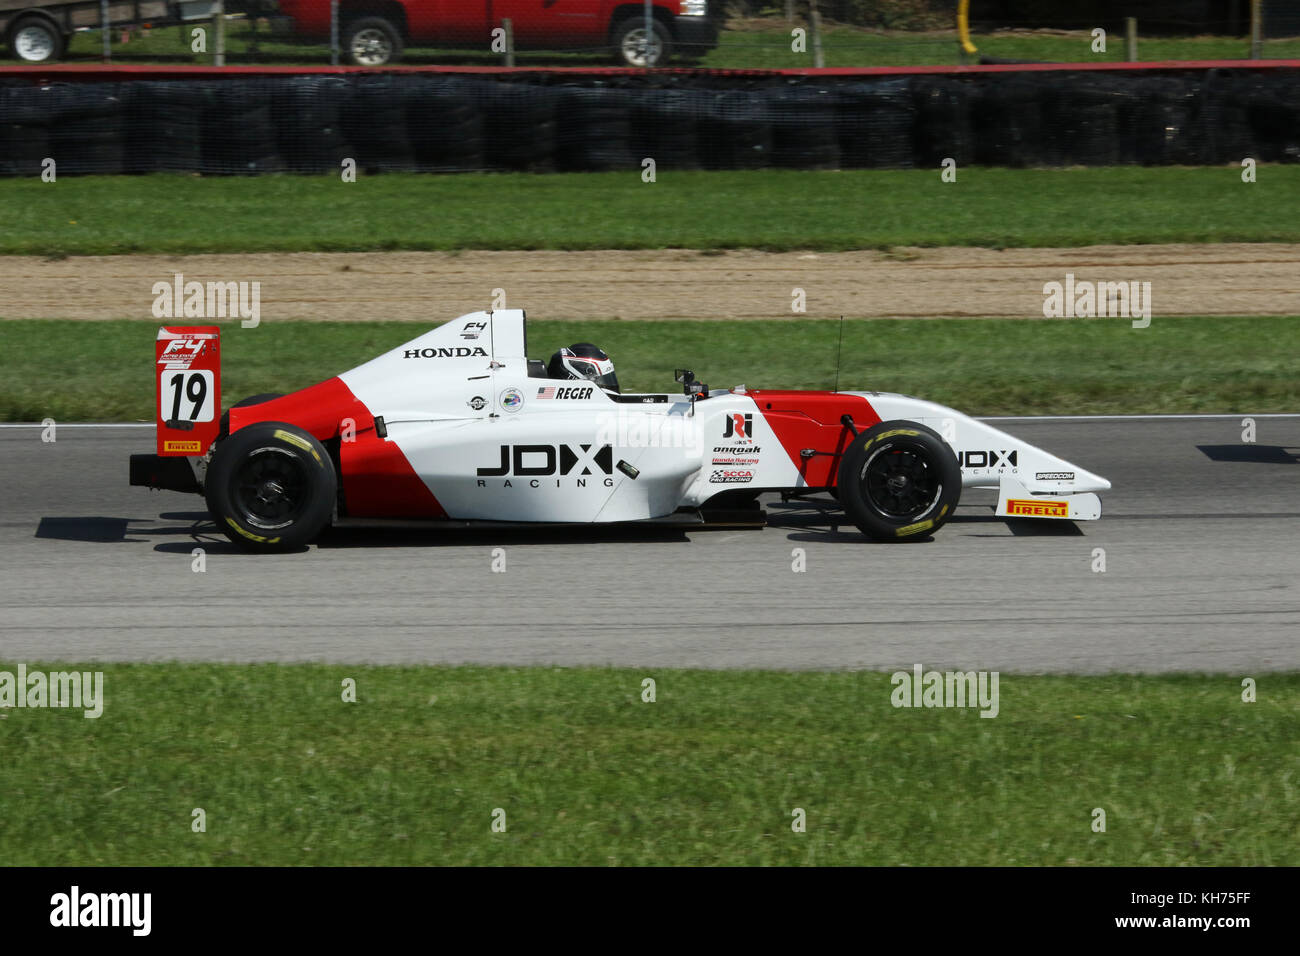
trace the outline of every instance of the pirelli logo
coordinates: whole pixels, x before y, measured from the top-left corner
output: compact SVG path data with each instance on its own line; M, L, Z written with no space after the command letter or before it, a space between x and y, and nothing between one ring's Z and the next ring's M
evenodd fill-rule
M164 451L201 454L202 448L200 441L174 441L168 440L164 442Z
M1069 506L1067 501L1028 499L1007 499L1007 515L1042 517L1069 518Z

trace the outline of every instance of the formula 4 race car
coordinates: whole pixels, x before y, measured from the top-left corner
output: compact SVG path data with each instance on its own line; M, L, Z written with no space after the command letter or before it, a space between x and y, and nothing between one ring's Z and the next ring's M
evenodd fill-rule
M1108 481L948 407L894 393L733 389L712 391L688 370L677 371L682 394L621 394L600 378L551 378L543 362L529 359L523 310L465 314L349 371L289 395L247 398L220 415L219 330L215 327L162 328L156 344L157 454L131 455L130 484L204 494L212 519L233 542L253 551L299 548L332 523L358 519L427 520L461 526L479 523L611 523L706 517L710 510L753 503L762 491L797 496L828 491L865 535L880 542L925 539L952 517L963 487L997 488L997 515L1050 519L1097 519Z

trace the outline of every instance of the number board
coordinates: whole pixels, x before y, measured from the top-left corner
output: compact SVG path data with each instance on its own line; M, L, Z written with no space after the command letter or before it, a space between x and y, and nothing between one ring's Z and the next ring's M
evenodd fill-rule
M157 451L160 456L204 455L219 432L220 400L220 384L219 327L162 327L156 339L156 395Z

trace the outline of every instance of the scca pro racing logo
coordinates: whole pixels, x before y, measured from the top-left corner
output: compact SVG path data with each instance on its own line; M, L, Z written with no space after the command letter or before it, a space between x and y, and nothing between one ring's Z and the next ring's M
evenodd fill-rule
M733 413L726 419L723 437L746 442L753 440L753 418L752 414Z
M731 469L713 470L710 476L709 483L748 483L752 481L753 477L753 470Z
M541 478L553 478L556 487L564 487L565 478L572 482L571 487L587 487L589 476L598 477L606 488L613 486L613 448L605 443L593 452L594 444L567 445L536 444L532 445L500 445L499 462L493 466L477 468L477 487L487 487L484 478L505 478L501 487L507 488L514 487L511 478L526 478L528 487L539 488Z
M405 349L403 359L422 358L446 358L487 357L488 353L480 346L473 347L446 347L415 349Z

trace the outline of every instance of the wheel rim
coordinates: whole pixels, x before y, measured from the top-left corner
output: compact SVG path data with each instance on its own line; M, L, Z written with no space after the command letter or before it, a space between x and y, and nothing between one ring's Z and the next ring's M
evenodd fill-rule
M891 520L909 520L921 516L932 507L942 493L942 482L937 470L923 453L915 448L891 443L878 448L864 465L859 479L865 500L880 515Z
M657 65L662 54L662 46L657 35L652 35L650 42L648 54L646 48L646 32L644 28L631 30L624 34L622 44L622 54L625 62L634 67L643 67Z
M14 52L22 59L31 62L39 62L50 58L54 51L54 43L52 35L46 30L37 26L28 26L18 31L15 35L13 43Z
M367 28L358 32L353 36L351 44L351 53L355 61L362 65L372 66L387 63L391 56L393 47L388 37L383 31L376 28Z
M297 457L284 449L272 446L258 449L249 454L239 468L236 476L234 501L246 523L263 530L276 530L292 525L306 509L308 484L305 468Z

